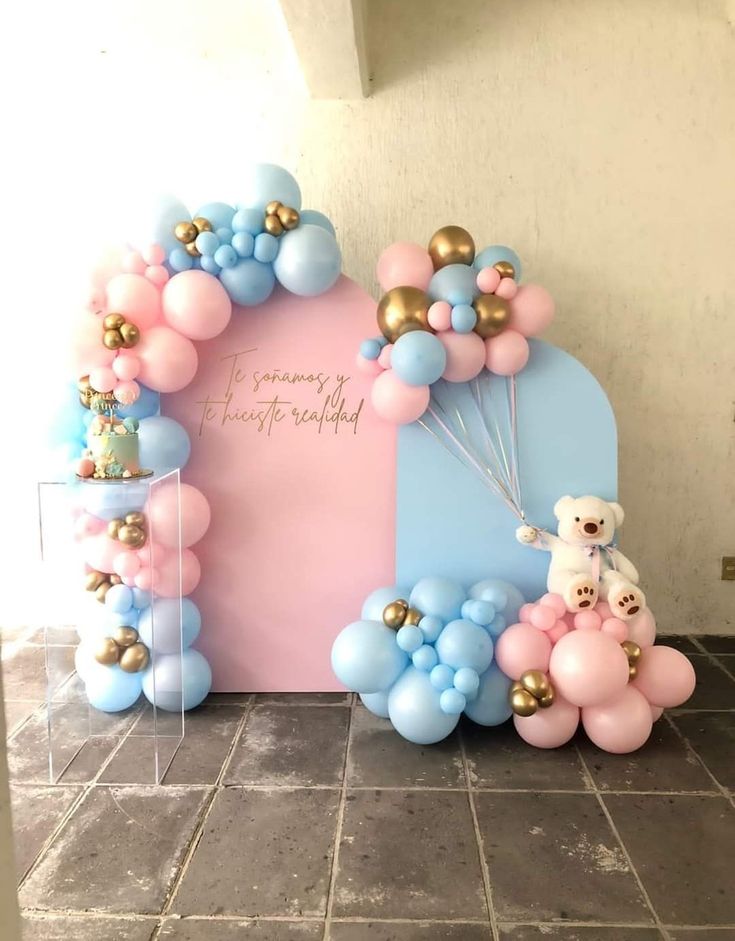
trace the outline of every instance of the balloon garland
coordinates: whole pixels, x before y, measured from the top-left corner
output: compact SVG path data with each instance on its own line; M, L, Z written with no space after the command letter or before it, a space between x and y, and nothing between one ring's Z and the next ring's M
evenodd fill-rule
M193 547L206 533L212 514L202 491L186 483L180 486L181 556L178 552L179 524L177 488L163 486L149 502L132 479L125 487L105 479L137 476L103 456L85 452L89 429L115 436L138 435L140 466L162 474L186 465L192 447L184 427L160 414L160 394L179 391L190 383L199 367L195 341L211 339L224 331L238 308L265 302L277 284L296 295L315 296L331 288L341 272L341 254L330 221L318 211L301 209L301 194L296 180L282 168L265 164L253 167L243 181L243 200L233 205L211 202L191 213L177 200L164 201L127 247L94 273L90 299L75 321L71 354L74 384L63 399L52 437L68 477L98 478L99 486L79 485L74 532L86 573L86 587L94 601L88 624L81 624L76 664L92 706L114 712L131 706L142 693L163 709L190 709L203 700L211 685L211 671L205 657L191 647L201 628L201 615L191 599L183 598L184 663L179 656L179 575L184 596L195 590L202 572ZM155 635L151 603L155 598Z

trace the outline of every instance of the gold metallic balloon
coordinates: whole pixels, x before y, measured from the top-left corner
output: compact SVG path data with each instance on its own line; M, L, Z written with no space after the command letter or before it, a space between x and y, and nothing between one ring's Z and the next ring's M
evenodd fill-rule
M116 313L106 315L103 321L103 325L106 330L118 330L125 322L123 315Z
M196 229L198 234L207 231L212 231L213 227L210 221L203 217L195 217L193 220L193 224Z
M548 678L542 671L536 670L528 670L523 673L520 679L521 684L524 689L536 698L539 699L548 694L550 689L550 684Z
M120 328L119 332L122 339L124 348L128 349L137 345L140 339L140 333L139 328L134 324L130 323L126 323Z
M80 393L87 394L91 394L91 385L90 380L88 374L79 379L77 383L77 387Z
M540 708L547 708L554 704L555 698L555 693L552 687L550 685L548 693L538 699L538 703Z
M107 527L107 535L112 539L117 539L119 532L120 528L124 525L124 519L116 518L109 521Z
M407 329L418 329L431 330L428 320L428 309L432 302L425 292L417 288L409 286L399 286L391 289L381 298L377 310L377 320L379 328L384 336L392 343Z
M179 222L175 227L174 230L175 237L184 244L193 243L199 233L196 226L191 222Z
M428 245L428 249L435 271L447 265L454 264L462 264L469 265L473 262L475 255L475 245L471 235L463 228L453 225L449 225L441 228L433 234Z
M638 662L642 654L642 649L638 644L632 641L626 640L621 645L629 661L629 663L634 664Z
M103 335L103 343L106 348L110 350L115 350L120 349L123 345L123 338L119 330L113 329L107 329Z
M129 513L125 517L124 522L129 525L144 527L146 520L144 514L138 511Z
M117 645L124 648L130 647L138 641L138 632L134 628L127 626L122 626L115 629L112 636Z
M201 253L196 246L195 242L186 243L185 248L188 254L192 257L200 257Z
M108 575L111 586L112 585L117 585L122 583L122 580L120 576L116 574Z
M515 271L514 266L510 262L503 260L494 264L493 267L501 276L501 278L515 278Z
M284 228L278 216L274 215L265 216L264 225L265 231L274 236L279 236L283 233Z
M382 617L385 625L393 629L397 630L404 624L409 607L408 602L403 599L399 599L390 603L384 608Z
M477 315L477 322L473 330L484 340L498 335L508 324L510 317L510 310L507 300L492 294L482 294L475 299L472 305Z
M95 596L98 602L105 603L106 595L109 590L111 586L111 582L107 580L99 584L99 585L95 591Z
M535 697L526 690L522 688L520 689L512 689L510 696L510 704L515 715L526 717L534 715L538 708L538 703Z
M120 658L120 649L112 637L103 637L95 647L94 654L96 661L104 665L111 665L117 663Z
M298 226L300 218L298 211L290 207L284 206L280 206L276 213L277 217L285 229L292 230Z
M417 608L409 607L405 615L404 625L418 625L423 617L422 611L421 613Z
M638 672L638 668L637 664L630 663L629 666L629 680L632 680L636 678Z
M277 215L278 211L282 206L281 202L277 200L273 200L268 203L265 208L265 216Z
M144 530L140 526L131 525L126 523L119 529L117 538L123 544L134 549L140 549L145 544L146 538Z
M146 668L150 660L148 648L142 642L137 642L130 646L125 648L120 657L119 662L120 668L126 672L131 673L140 672Z
M85 587L87 591L96 591L99 587L107 578L105 574L95 570L88 573L85 580Z

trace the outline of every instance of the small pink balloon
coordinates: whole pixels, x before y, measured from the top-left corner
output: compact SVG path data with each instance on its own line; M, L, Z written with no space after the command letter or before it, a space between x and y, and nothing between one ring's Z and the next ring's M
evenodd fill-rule
M140 570L134 577L135 586L142 590L146 591L151 589L153 580L151 568L145 568Z
M648 607L644 608L627 622L628 634L628 639L636 643L643 649L653 646L656 636L656 620Z
M112 540L105 531L89 536L80 543L83 561L92 568L105 573L113 573L113 561L120 551L120 543L116 540Z
M123 584L129 587L135 587L135 576L125 577L121 576L121 580Z
M136 251L130 251L123 256L122 265L124 272L138 274L143 274L146 268L146 264L141 254Z
M662 716L664 711L663 707L650 705L651 713L654 724Z
M495 659L502 672L514 680L518 680L523 672L532 669L546 672L552 652L552 646L546 634L529 624L519 623L507 628L499 637L495 649Z
M579 630L599 630L603 621L597 611L591 609L578 612L574 617L574 627Z
M76 468L76 473L79 477L88 478L93 476L95 469L94 461L89 458L84 457L79 459Z
M519 610L519 621L522 623L530 623L531 619L531 615L535 607L534 603L524 603Z
M498 375L505 376L516 375L526 364L530 354L530 350L527 340L518 332L512 329L506 329L500 334L485 341L486 355L485 364L490 371Z
M178 391L188 385L196 373L198 365L198 355L191 340L167 326L156 326L143 332L135 350L141 365L139 379L143 384L156 391L167 393Z
M574 630L562 637L553 648L549 665L549 672L555 689L566 699L578 706L596 705L614 698L627 685L629 677L629 666L627 657L621 646L611 637L598 630Z
M388 343L382 348L377 361L382 370L388 370L391 366L391 359L393 344Z
M539 603L546 607L550 607L554 612L557 618L562 618L567 612L566 603L561 595L554 593L546 593L539 599Z
M451 329L451 317L452 307L447 301L436 301L429 306L428 315L428 321L430 326L436 331L441 332L446 331Z
M152 577L152 587L159 597L170 598L178 596L180 586L181 594L185 596L194 591L200 581L201 573L201 566L195 554L189 548L182 550L180 571L177 553L170 553L159 567L154 570Z
M89 374L89 380L93 389L100 393L106 393L112 391L117 383L117 378L112 368L106 366L94 368Z
M407 424L420 418L429 406L430 394L429 386L409 386L397 378L393 370L389 369L376 377L371 390L371 399L375 412L383 419L399 425Z
M556 644L560 639L572 629L564 620L557 620L556 624L551 630L547 632L547 636L551 640L552 644Z
M133 380L117 383L113 390L113 394L116 400L121 404L125 406L130 406L137 400L140 394L140 386Z
M481 269L477 274L476 283L480 292L486 294L491 294L495 293L497 288L501 281L501 275L494 267L488 266Z
M140 363L136 355L119 353L113 361L111 367L118 379L125 381L135 380L140 370Z
M113 559L113 571L122 578L126 578L133 579L141 569L141 563L135 552L129 551L122 551Z
M557 621L557 617L553 609L549 606L541 604L537 604L531 613L530 618L530 623L535 627L542 631L549 631L554 627Z
M555 307L553 299L547 290L539 285L533 284L526 284L520 287L510 303L511 316L510 321L511 327L526 337L536 336L544 331L550 324L554 318Z
M88 536L100 534L106 527L106 523L89 513L83 512L75 519L74 528L74 534L77 539L83 539ZM94 470L94 464L90 461L92 465L92 474ZM80 476L91 476L88 474L83 474Z
M588 736L599 748L614 754L625 754L636 750L644 744L651 734L653 721L651 710L645 697L630 684L621 690L617 696L601 704L587 706L582 709L582 723Z
M693 665L685 655L671 647L655 645L645 649L637 665L637 674L632 683L652 705L670 708L682 705L693 694L696 683L696 676Z
M496 295L502 298L510 301L515 297L518 291L518 286L514 279L510 278L502 278L498 286L495 291Z
M170 275L167 269L164 266L154 265L153 266L149 266L145 269L144 276L160 290L170 280Z
M434 273L433 263L429 254L423 247L415 243L403 241L390 245L381 253L376 266L376 272L377 278L383 290L387 291L397 286L412 286L422 290L426 289Z
M599 600L596 605L595 609L598 614L603 621L609 618L614 616L610 607L605 601Z
M208 501L202 492L190 484L182 483L178 489L175 485L162 484L155 493L151 492L148 510L148 516L152 532L155 533L156 539L164 548L177 548L179 539L179 513L181 525L181 547L188 547L199 541L207 531L211 520L211 511Z
M101 343L104 330L101 316L86 311L81 313L76 317L72 326L68 356L70 368L75 378L87 375L96 367L109 366L116 354L114 350L109 350Z
M485 362L485 346L483 340L474 332L464 334L448 331L437 335L444 346L447 354L447 363L442 377L451 382L465 382L471 380L481 372Z
M358 353L356 357L356 364L359 371L364 374L370 377L374 377L380 374L383 370L383 369L378 360L370 360Z
M142 331L152 326L159 318L161 309L160 294L154 285L141 274L123 273L111 279L107 285L106 293L107 299L107 313L118 313L123 315L127 321L134 323Z
M578 707L557 696L552 706L548 708L538 710L534 715L526 717L514 716L514 725L519 734L527 743L539 748L554 748L559 747L569 741L574 735L579 724L580 712Z
M142 253L143 258L148 266L162 266L166 258L165 250L159 244L152 244L145 249Z
M628 639L628 631L627 624L621 620L613 617L603 621L601 627L601 631L613 637L618 643L622 643Z
M163 316L169 325L185 336L195 340L211 339L222 333L229 323L232 313L232 303L230 297L218 278L201 270L194 269L177 273L167 282L163 290L162 297Z

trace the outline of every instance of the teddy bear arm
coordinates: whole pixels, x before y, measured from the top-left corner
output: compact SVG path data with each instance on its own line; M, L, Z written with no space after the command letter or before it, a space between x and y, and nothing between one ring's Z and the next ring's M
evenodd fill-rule
M639 583L639 574L633 563L618 550L613 550L613 557L617 573L624 579L636 585Z

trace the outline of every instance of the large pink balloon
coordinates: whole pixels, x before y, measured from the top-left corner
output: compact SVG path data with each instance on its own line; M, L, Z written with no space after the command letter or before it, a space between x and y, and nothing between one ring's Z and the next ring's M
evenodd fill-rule
M219 279L201 270L188 270L174 275L165 285L162 296L163 315L169 325L185 336L195 340L204 340L218 336L228 325L232 312L232 304L230 298Z
M516 294L509 303L511 312L510 323L511 328L526 337L536 336L544 331L553 320L555 307L553 299L546 289L537 284L527 284L519 287Z
M473 332L466 334L457 333L453 331L437 333L439 339L445 347L447 355L446 365L442 378L452 382L464 382L472 379L479 374L485 363L485 345L481 337Z
M693 693L696 685L696 676L693 665L685 655L673 648L665 646L653 646L644 650L638 664L638 671L633 684L646 698L652 705L670 708L683 704Z
M498 375L505 376L516 375L526 364L530 354L530 350L527 339L514 329L507 329L495 337L485 340L486 355L485 364L490 371Z
M179 567L176 553L172 552L165 556L152 574L152 586L155 593L160 597L169 598L177 597L179 592ZM201 575L201 567L198 559L192 550L187 548L182 551L180 573L181 594L185 596L191 593L198 585Z
M557 691L570 702L579 706L588 706L603 703L614 698L625 688L629 678L629 666L627 657L621 646L609 635L596 630L574 630L559 639L552 651L549 666L552 683Z
M148 510L148 514L151 530L155 538L162 546L174 548L178 545L179 523L178 511L180 507L181 521L181 546L186 547L193 545L202 538L209 526L211 518L210 508L206 497L194 486L184 483L180 487L180 499L177 503L177 489L175 485L164 485L151 495Z
M636 689L629 685L622 690L617 697L600 705L588 706L582 709L582 722L587 735L597 746L606 751L617 754L629 753L638 749L646 742L651 733L653 721L651 709L645 697Z
M645 648L652 646L656 637L656 620L648 607L644 608L632 618L626 622L628 630L628 639L637 643L640 647Z
M140 363L140 370L138 378L143 384L156 391L167 393L178 391L188 385L196 373L198 365L198 356L193 342L168 326L157 326L143 332L139 343L136 348L136 353Z
M547 672L553 645L544 632L526 623L518 623L507 628L499 637L495 649L495 659L502 672L517 681L523 672L532 669Z
M415 243L403 241L395 243L389 246L381 253L376 266L376 275L384 292L399 286L412 286L423 290L427 288L434 272L432 261L426 249Z
M134 323L141 331L150 327L159 319L161 308L160 293L154 285L141 274L123 273L112 278L107 285L106 291L107 299L107 313L118 313L123 315L127 321Z
M393 423L401 425L417 420L426 410L429 404L430 396L429 386L410 386L403 382L397 377L392 369L388 369L376 377L371 390L371 400L376 413L382 418Z
M579 708L558 696L552 706L548 708L538 710L534 715L526 717L514 716L514 725L519 734L527 743L540 748L556 748L568 742L574 735L578 726L580 714Z
M77 378L87 375L96 367L109 366L116 355L116 351L109 350L102 344L103 329L102 316L87 312L82 312L75 320L72 327L69 351L73 376Z

